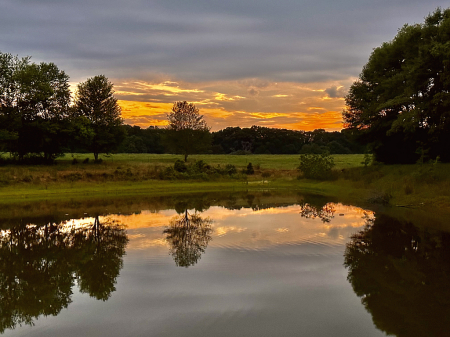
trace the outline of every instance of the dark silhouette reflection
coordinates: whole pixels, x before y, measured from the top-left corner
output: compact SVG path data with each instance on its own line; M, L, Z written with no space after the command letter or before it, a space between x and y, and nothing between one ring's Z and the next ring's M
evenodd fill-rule
M77 274L78 284L81 292L86 293L99 300L107 300L115 289L115 283L123 264L122 258L125 253L125 248L128 241L124 227L116 222L111 221L101 224L97 215L91 229L85 233L79 232L74 237L74 247L80 251L84 259L77 261Z
M381 215L372 220L367 220L367 224L364 230L352 236L351 240L347 245L345 255L345 266L349 269L348 278L355 292L361 298L361 302L370 313L377 328L388 334L399 336L450 336L450 234L442 232L431 232L424 229L420 229L407 222L402 222L387 216Z
M17 325L26 324L33 325L33 320L42 315L56 315L71 302L72 288L76 279L82 292L86 292L97 299L106 300L115 289L114 285L121 267L127 239L124 227L112 221L107 221L102 225L96 216L94 223L81 226L76 226L65 223L56 224L50 223L40 226L30 224L12 227L8 230L2 230L0 234L0 334L7 329L12 329Z
M212 221L210 218L203 218L197 213L190 215L186 209L183 214L177 216L172 219L169 226L164 231L167 241L170 245L170 252L177 266L183 267L187 267L195 265L201 257L202 253L204 253L210 240L211 240L212 229L211 225Z
M320 204L313 204L304 202L300 204L301 208L300 213L302 217L314 219L316 218L320 218L322 222L330 222L332 218L334 218L335 209L332 203Z

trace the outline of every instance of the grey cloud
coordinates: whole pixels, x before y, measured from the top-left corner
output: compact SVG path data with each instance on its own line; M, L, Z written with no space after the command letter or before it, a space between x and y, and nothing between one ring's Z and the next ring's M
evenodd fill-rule
M250 88L248 91L248 94L251 96L257 96L259 93L259 91L254 88Z
M0 50L22 56L31 55L34 61L54 62L76 81L101 73L113 78L147 78L149 73L166 74L185 81L210 81L261 78L279 81L309 82L340 79L358 75L373 48L394 37L398 28L405 23L422 22L424 16L439 6L445 7L449 4L441 0L422 1L414 0L387 1L381 0L308 1L304 0L254 1L235 0L153 1L131 0L127 1L111 0L3 0L0 7Z
M330 98L341 98L345 96L345 89L342 87L332 86L332 87L325 89L325 91Z

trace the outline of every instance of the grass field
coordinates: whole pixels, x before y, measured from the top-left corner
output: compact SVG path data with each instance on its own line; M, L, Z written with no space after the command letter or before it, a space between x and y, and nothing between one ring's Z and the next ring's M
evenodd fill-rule
M192 155L188 157L188 163L197 160L202 160L211 165L221 165L232 164L239 168L246 167L250 161L253 165L258 165L263 169L290 170L295 170L299 164L299 155ZM179 155L165 154L113 154L108 156L102 155L98 156L105 162L112 164L116 163L125 164L141 164L166 165L172 165L178 159L183 160L183 156ZM358 154L351 154L349 155L333 155L337 169L340 169L361 166L364 155ZM80 162L87 158L94 159L92 154L67 154L63 157L61 157L56 161L61 164L70 164L75 157Z
M242 170L250 161L256 169L255 175L248 176L237 174L231 177L227 176L193 180L165 180L155 179L155 172L173 164L181 156L171 155L139 154L118 154L102 157L103 161L100 165L93 163L93 156L85 154L70 154L57 160L57 165L45 166L8 165L0 167L0 204L19 202L25 200L36 200L82 198L121 195L149 195L226 190L294 189L306 192L338 197L351 203L360 204L368 201L408 207L421 207L425 205L450 211L450 164L398 165L377 165L366 167L362 165L363 155L334 155L336 172L335 180L317 181L297 178L298 155L190 155L188 162L201 160L213 166L231 164ZM86 157L91 159L86 165L81 163ZM72 166L73 157L80 163Z

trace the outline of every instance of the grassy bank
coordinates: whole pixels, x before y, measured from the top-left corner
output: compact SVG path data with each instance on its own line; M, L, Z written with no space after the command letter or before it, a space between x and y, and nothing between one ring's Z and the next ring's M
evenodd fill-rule
M248 156L226 155L197 155L189 157L189 163L199 159L213 166L235 165L239 172L251 162L255 168L255 174L247 176L239 173L229 176L209 176L203 179L187 180L166 180L154 179L156 173L173 164L181 156L142 154L135 155L122 154L104 157L102 164L94 164L91 158L87 164L81 163L88 156L84 154L67 155L52 166L0 166L0 204L15 203L26 200L44 200L133 195L159 195L175 193L189 193L207 191L226 190L230 191L272 189L290 189L336 197L354 204L375 203L384 203L404 207L434 207L450 211L450 164L398 165L379 165L366 167L362 167L363 155L338 155L334 156L338 173L336 181L315 181L297 178L298 155L252 155ZM74 157L78 163L72 164Z

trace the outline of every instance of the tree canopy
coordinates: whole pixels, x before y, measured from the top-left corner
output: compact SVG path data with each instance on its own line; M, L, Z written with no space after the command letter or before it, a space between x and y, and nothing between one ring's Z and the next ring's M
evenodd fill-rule
M53 63L30 63L30 58L26 57L21 59L10 54L0 52L0 150L11 152L20 159L29 154L42 155L48 160L52 160L63 151L65 141L68 137L63 136L68 132L66 123L69 115L70 93L68 81L69 77Z
M450 95L450 9L439 9L427 16L423 24L404 25L392 41L384 43L374 50L358 79L351 87L346 99L346 108L343 113L345 127L358 133L362 141L371 146L377 160L388 163L412 163L423 157L435 158L439 156L442 161L450 161Z
M166 130L164 141L168 149L176 153L183 154L186 162L189 154L197 153L210 147L211 141L210 129L203 118L203 115L200 115L199 110L193 103L189 103L185 101L179 101L174 103L171 111L167 116L169 124Z
M121 109L114 95L113 85L105 75L99 75L88 79L78 85L78 89L75 100L75 115L84 126L86 124L92 136L83 138L86 148L93 152L97 161L99 153L108 153L119 146L125 135L122 127L123 121L121 117ZM83 124L83 119L88 122Z

